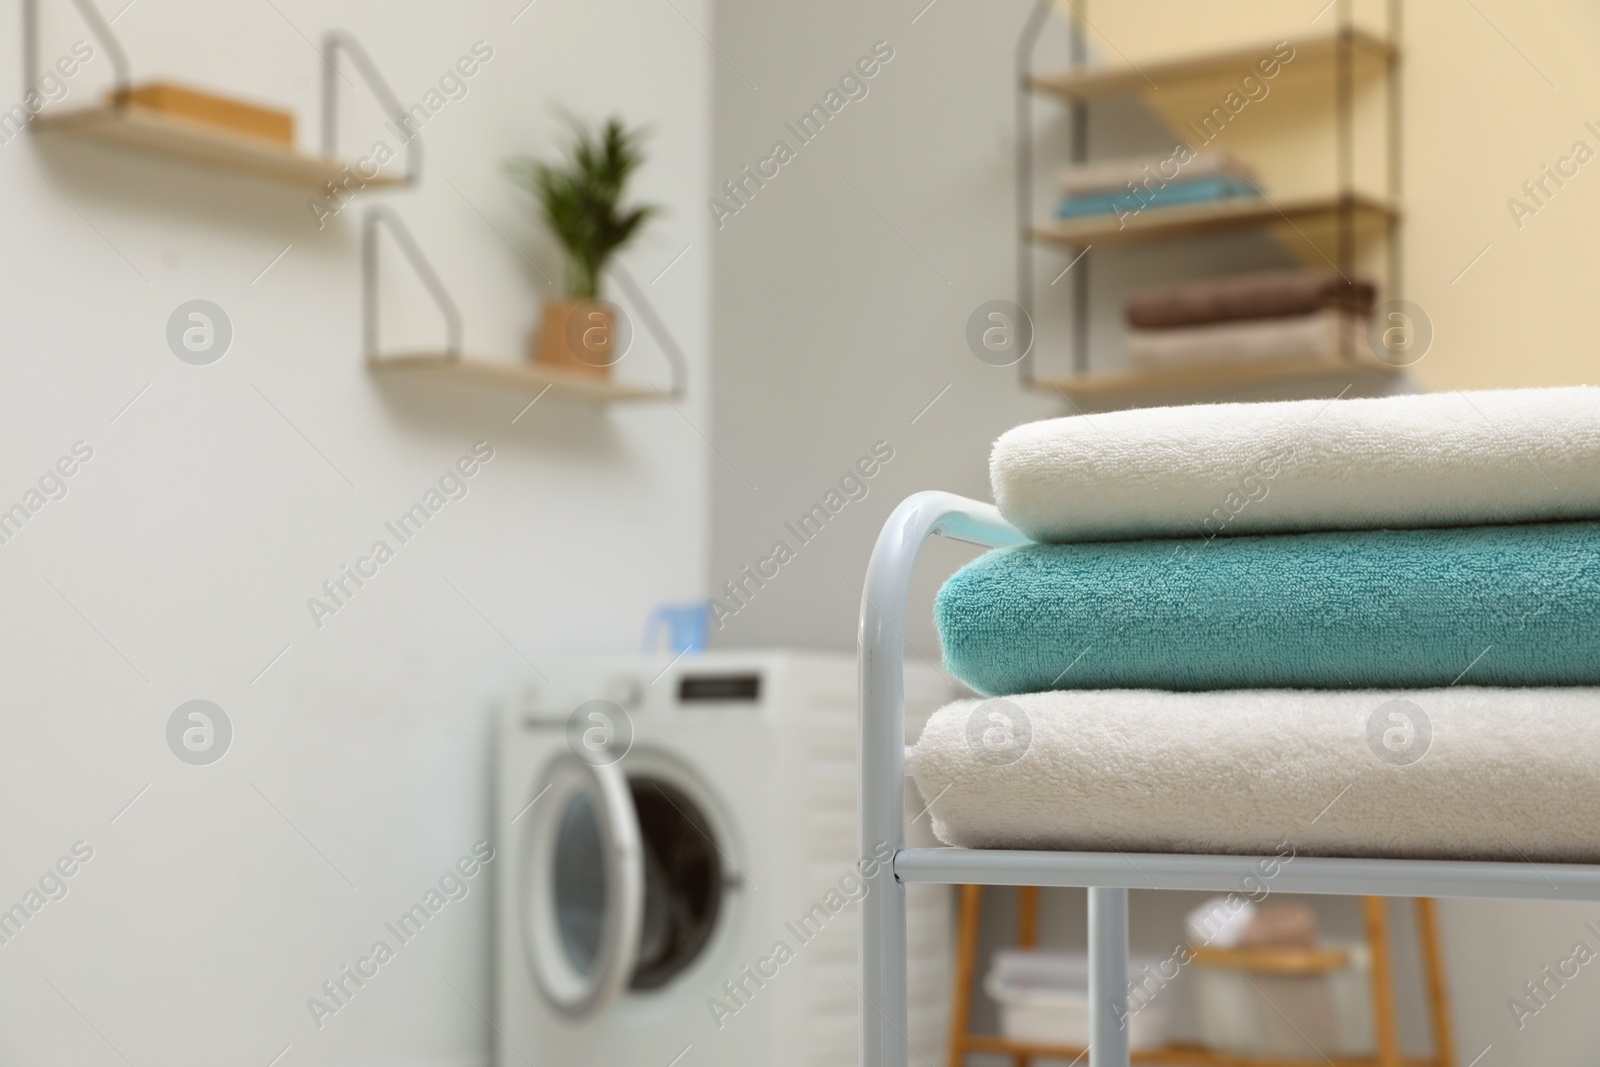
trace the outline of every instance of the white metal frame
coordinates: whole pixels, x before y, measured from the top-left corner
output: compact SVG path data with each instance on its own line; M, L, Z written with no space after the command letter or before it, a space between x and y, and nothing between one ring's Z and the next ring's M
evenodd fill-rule
M1297 893L1537 900L1600 900L1600 865L1299 857L1286 864L1277 857L905 848L903 630L912 572L923 543L934 534L992 548L1026 541L992 506L944 492L921 492L902 501L881 531L868 566L860 619L861 849L866 856L882 841L891 846L895 859L872 875L863 905L862 1067L908 1067L905 888L906 883L1068 886L1088 889L1091 1020L1089 1067L1128 1067L1127 1031L1120 1026L1127 953L1127 889L1134 887L1227 891L1239 889L1242 879L1275 862L1274 889Z

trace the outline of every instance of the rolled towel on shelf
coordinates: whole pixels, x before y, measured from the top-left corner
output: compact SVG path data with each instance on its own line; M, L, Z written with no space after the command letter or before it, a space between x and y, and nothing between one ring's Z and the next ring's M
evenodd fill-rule
M1127 334L1126 356L1129 363L1141 368L1171 368L1187 366L1218 366L1278 361L1332 359L1348 355L1366 343L1367 317L1336 309L1323 309L1312 313L1276 318L1231 321L1159 330L1132 329Z
M1004 517L1035 541L1069 541L1388 527L1431 527L1600 517L1600 388L1581 387L1442 393L1379 398L1181 406L1052 419L1018 426L998 438L989 461L994 497Z
M1255 921L1258 915L1257 906L1249 899L1230 900L1226 897L1213 897L1192 909L1185 917L1185 932L1188 943L1193 946L1203 946L1226 950L1238 948L1246 931ZM982 705L978 705L980 716L984 714Z
M980 693L995 695L1063 689L1156 688L1166 689L1428 687L1458 682L1502 686L1600 685L1600 524L1575 522L1421 530L1387 530L1049 545L1031 544L991 551L951 576L936 597L935 611L947 670Z
M1095 193L1127 191L1130 184L1143 187L1147 182L1153 185L1220 175L1229 175L1254 180L1257 172L1241 160L1224 150L1207 148L1196 152L1180 145L1176 151L1155 155L1112 159L1069 165L1058 173L1057 186L1063 196L1072 197Z
M1308 906L1297 903L1279 903L1265 906L1253 915L1238 939L1238 948L1265 948L1316 949L1319 940L1316 915Z
M1300 315L1338 306L1363 315L1371 312L1377 289L1370 281L1357 278L1350 284L1335 273L1308 269L1291 269L1243 274L1147 289L1130 298L1125 307L1125 318L1131 327L1150 330L1232 321Z
M1600 689L1506 689L1459 686L1440 689L1377 691L1262 690L1174 693L1143 690L1056 692L957 702L932 715L916 745L915 778L939 840L957 847L1261 855L1283 859L1312 855L1593 863L1600 856Z
M1159 208L1247 197L1260 196L1259 190L1253 182L1229 175L1216 176L1170 182L1158 188L1109 192L1066 198L1058 205L1057 214L1061 219L1102 214L1130 215L1148 208Z

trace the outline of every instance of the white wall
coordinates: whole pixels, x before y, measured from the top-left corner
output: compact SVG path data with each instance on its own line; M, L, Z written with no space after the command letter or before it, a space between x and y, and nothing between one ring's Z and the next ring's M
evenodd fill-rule
M895 457L870 482L866 499L848 505L715 635L717 643L749 647L775 643L852 649L861 576L873 538L893 505L915 489L940 488L987 496L986 445L1011 424L1056 413L1061 405L1019 393L1014 370L985 366L968 351L963 334L970 311L986 300L1011 297L1010 89L1004 72L1022 3L970 8L943 0L912 25L922 3L718 4L718 45L758 88L725 63L718 64L714 183L719 185L769 153L774 140L798 141L787 129L881 40L895 53L868 82L868 95L845 109L711 238L715 253L715 437L724 456L715 459L712 592L769 553L776 540L797 541L783 527L818 502L877 440L889 441ZM931 623L919 614L908 633L930 658L939 656ZM946 544L932 553L947 565L963 555Z
M318 1031L305 1002L488 832L489 707L502 688L557 651L634 648L653 603L693 598L705 587L707 371L708 236L700 196L707 183L709 91L705 5L577 4L512 0L396 5L367 0L216 5L192 0L142 0L116 21L140 77L164 75L294 107L312 144L320 59L307 40L336 25L358 33L404 101L415 101L480 38L495 57L424 130L425 176L418 190L380 196L403 212L464 308L470 348L516 359L543 286L492 222L552 276L558 256L499 172L502 156L554 149L554 104L655 126L638 194L671 209L626 259L644 282L691 246L650 291L695 364L681 414L662 404L588 410L547 398L512 426L529 396L381 385L359 359L357 205L319 233L301 190L68 140L24 136L0 146L6 358L0 365L0 497L8 507L77 440L95 455L0 553L0 664L7 680L0 771L0 909L21 900L43 871L80 839L94 855L0 953L0 1061L14 1063L266 1064L288 1046L281 1065L483 1063L488 1045L488 872ZM314 627L305 603L479 439L492 442L495 459L334 617ZM181 364L163 339L168 314L194 297L221 304L236 330L231 351L211 367ZM163 735L172 710L193 697L217 702L236 733L222 761L200 768L175 759ZM15 7L0 27L5 102L20 95ZM69 103L92 99L110 74L103 54L73 81ZM51 62L83 31L52 15L43 57ZM630 373L665 381L659 354L643 343ZM355 126L352 145L378 132Z

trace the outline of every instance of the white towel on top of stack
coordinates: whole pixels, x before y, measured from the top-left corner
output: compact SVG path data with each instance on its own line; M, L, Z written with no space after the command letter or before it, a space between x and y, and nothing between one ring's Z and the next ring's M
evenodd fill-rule
M1191 536L1219 526L1205 521L1221 514L1227 535L1310 530L1427 527L1558 520L1593 515L1600 506L1600 387L1579 387L1443 393L1379 398L1192 405L1060 418L1022 425L999 437L990 456L992 488L1001 513L1033 540L1054 542Z

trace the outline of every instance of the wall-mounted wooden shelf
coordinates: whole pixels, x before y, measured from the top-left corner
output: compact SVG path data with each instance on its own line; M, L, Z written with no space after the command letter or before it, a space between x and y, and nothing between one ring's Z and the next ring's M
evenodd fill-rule
M369 363L373 374L398 380L411 380L503 390L529 395L542 393L548 388L552 396L594 402L659 401L663 394L653 387L543 367L535 363L518 363L465 356L458 359L445 352L427 352L384 356Z
M1399 368L1379 361L1364 353L1347 358L1275 360L1246 363L1155 369L1134 369L1035 379L1027 385L1034 392L1065 395L1107 404L1170 392L1221 389L1295 382L1333 375L1390 376L1399 373Z
M463 353L464 326L460 311L422 249L397 214L385 206L374 206L364 215L362 241L363 346L369 372L382 377L510 391L527 396L549 392L553 397L592 403L664 401L683 396L688 367L680 349L636 282L621 266L613 263L606 273L626 292L634 313L662 349L671 368L671 384L663 390L646 383L599 377L536 363L474 357ZM378 239L383 228L389 232L437 306L445 324L446 341L442 350L383 353L379 341L379 282Z
M1235 77L1254 68L1259 60L1272 57L1277 42L1265 42L1249 48L1231 48L1206 54L1184 56L1133 65L1112 65L1032 76L1026 84L1034 90L1076 100L1140 92L1154 92L1181 83L1220 77ZM1337 34L1327 34L1290 42L1296 53L1288 69L1333 61L1337 57L1339 40ZM1352 29L1351 44L1356 56L1391 61L1398 51L1389 41L1362 29Z
M108 103L73 107L44 107L28 126L35 132L79 136L105 143L319 189L331 182L343 186L354 172L356 185L367 188L413 184L418 178L417 136L404 141L405 173L401 176L382 174L367 178L338 157L338 82L346 77L334 66L339 53L345 53L391 121L405 126L406 112L363 47L350 34L337 30L326 33L319 49L324 58L321 88L321 142L319 154L302 153L283 143L132 102L131 65L111 26L91 0L70 0L110 60L114 75ZM32 94L39 83L39 0L22 0L24 93Z
M133 105L108 104L40 112L33 125L39 131L79 135L88 138L319 189L327 183L345 181L346 162L303 154L263 138L240 134L210 124ZM366 188L403 185L407 181L403 176L380 175L364 182Z
M1072 246L1129 244L1144 241L1179 239L1282 223L1305 224L1321 223L1334 224L1345 205L1356 217L1356 226L1383 226L1398 218L1397 210L1376 198L1356 194L1346 203L1339 195L1271 200L1265 198L1243 197L1200 204L1149 207L1120 221L1112 214L1076 219L1057 219L1035 226L1026 236L1037 242Z

